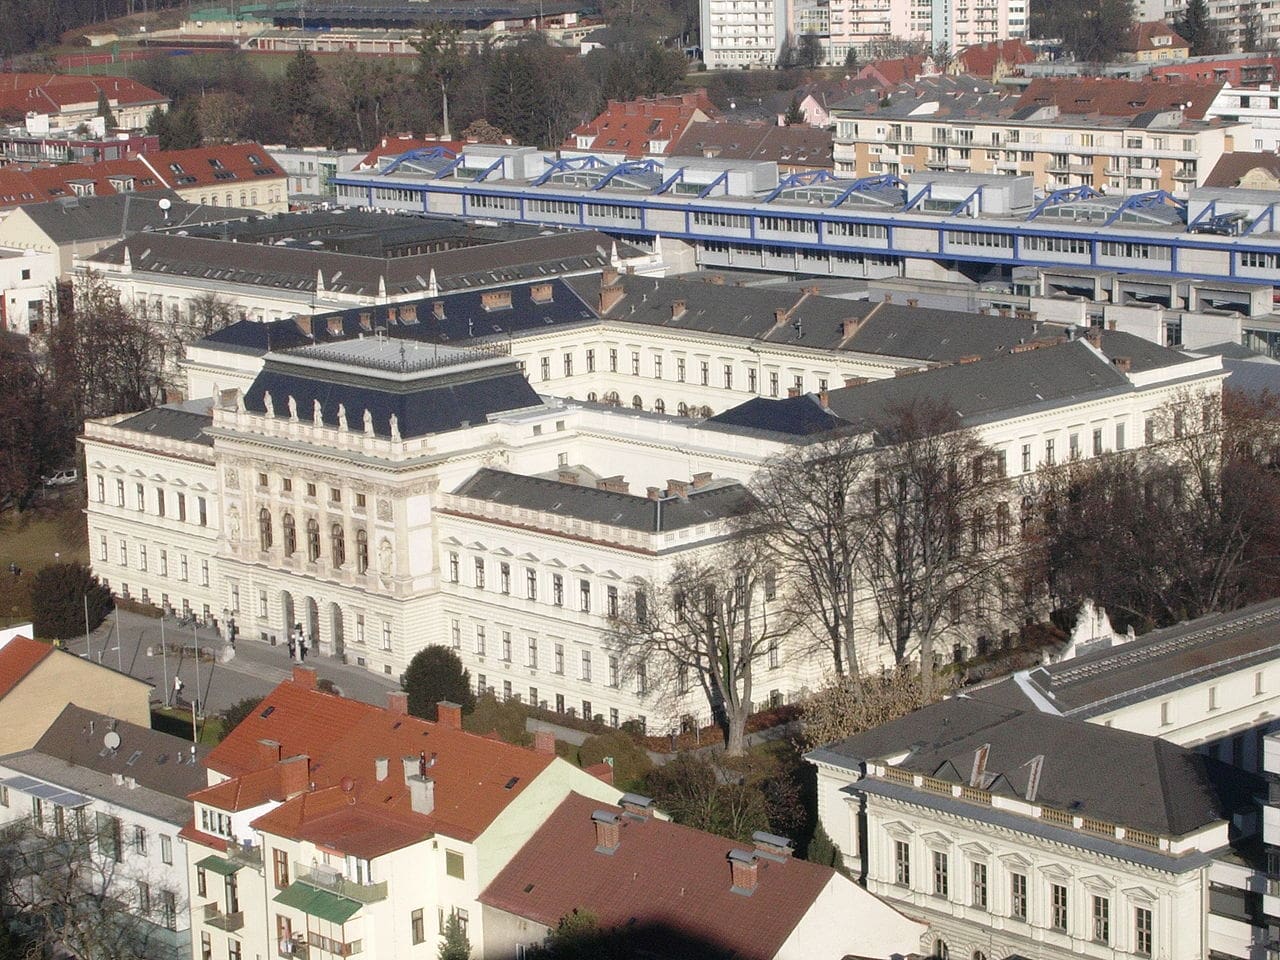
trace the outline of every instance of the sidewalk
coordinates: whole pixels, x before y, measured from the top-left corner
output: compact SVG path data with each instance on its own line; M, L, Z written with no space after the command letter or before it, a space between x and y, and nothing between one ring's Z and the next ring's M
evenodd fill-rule
M204 714L216 713L247 697L261 697L291 675L292 666L286 645L275 646L242 637L237 641L234 658L225 663L216 662L224 643L215 630L178 625L172 617L163 622L163 632L168 651L161 653L161 620L119 610L118 619L121 642L117 642L115 613L90 634L89 651L92 660L153 684L152 703L163 704L172 698L175 672L185 685L180 696L185 704L199 696ZM316 669L318 678L331 680L343 696L385 706L386 691L398 689L398 679L377 674L327 658L307 656L306 665ZM82 657L87 653L84 636L67 641L64 648ZM194 653L198 642L201 657L197 665Z

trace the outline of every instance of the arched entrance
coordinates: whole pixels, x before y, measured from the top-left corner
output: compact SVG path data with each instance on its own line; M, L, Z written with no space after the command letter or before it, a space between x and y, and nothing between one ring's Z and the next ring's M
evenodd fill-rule
M317 602L311 596L305 599L303 627L305 632L308 649L308 655L313 655L317 653L320 640L320 621Z
M332 646L332 653L335 658L342 659L345 653L344 640L344 629L343 614L340 606L336 603L330 603L330 611Z

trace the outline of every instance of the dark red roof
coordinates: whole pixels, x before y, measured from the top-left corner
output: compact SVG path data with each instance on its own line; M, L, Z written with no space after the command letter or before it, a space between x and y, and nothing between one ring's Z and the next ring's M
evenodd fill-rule
M1133 53L1156 50L1189 50L1189 42L1183 38L1164 20L1137 23L1133 25L1124 49Z
M408 136L382 137L380 143L363 158L357 168L362 170L375 168L382 157L395 157L412 150L440 147L458 153L466 146L465 141L436 138L416 138Z
M15 687L41 662L53 652L53 648L48 644L19 636L11 639L0 648L0 697L5 696Z
M626 927L658 941L644 944L660 955L684 956L690 943L743 960L773 958L835 874L831 868L787 857L780 861L757 858L758 885L750 896L733 891L728 856L731 850L751 852L752 846L665 821L626 815L618 808L572 792L484 891L480 902L550 928L575 909L590 911L604 928ZM620 816L620 843L612 853L598 852L593 812L603 811Z
M112 178L125 177L131 178L130 190L137 192L167 188L165 184L137 158L119 160L47 166L23 167L12 165L0 168L0 209L31 203L46 202L81 195L105 196L118 193Z
M1185 118L1191 120L1204 119L1206 111L1222 87L1222 82L1172 82L1148 79L1141 80L1066 77L1034 79L1028 86L1017 103L1017 109L1055 104L1062 114L1077 114L1122 117L1130 117L1152 111L1183 110Z
M891 87L917 79L921 74L928 59L925 55L907 55L899 58L873 61L862 68L857 75L857 79L874 79L885 87Z
M649 141L666 140L673 144L692 121L717 117L718 112L702 88L692 93L624 101L609 100L605 110L594 119L581 125L571 132L564 145L568 149L588 149L608 153L622 153L635 159L649 154ZM592 136L592 142L585 148L577 147L577 137Z
M1036 61L1036 51L1023 39L1009 39L968 46L961 50L955 57L963 72L990 80L994 78L998 64L1003 63L1015 68Z
M130 106L168 103L168 97L132 79L123 77L97 77L31 73L2 73L0 77L0 114L21 117L30 112L55 114L69 106L98 103L100 93L105 93L112 104Z
M184 189L196 186L209 186L213 187L250 184L282 178L286 175L263 147L256 143L235 144L208 146L184 150L161 151L138 158L173 189Z
M1204 181L1203 187L1224 187L1231 188L1239 186L1242 179L1254 170L1261 169L1275 178L1280 179L1280 156L1275 153L1239 151L1223 154Z

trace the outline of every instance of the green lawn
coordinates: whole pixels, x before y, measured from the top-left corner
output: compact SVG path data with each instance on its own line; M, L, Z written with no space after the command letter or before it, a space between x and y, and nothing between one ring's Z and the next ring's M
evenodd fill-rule
M31 617L30 585L37 571L55 562L89 562L82 494L72 491L46 498L22 513L12 509L0 516L0 624L28 621ZM21 576L15 579L8 571L11 561L21 568Z

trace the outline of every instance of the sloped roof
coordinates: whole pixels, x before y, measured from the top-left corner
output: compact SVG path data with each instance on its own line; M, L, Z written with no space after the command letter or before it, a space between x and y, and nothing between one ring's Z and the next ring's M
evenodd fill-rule
M1242 180L1251 173L1259 170L1276 179L1280 179L1280 154L1269 152L1236 151L1223 154L1205 179L1204 188L1233 188L1239 186Z
M790 857L780 861L757 858L758 885L749 897L732 890L729 852L753 852L752 846L659 819L631 817L617 807L571 793L481 894L480 902L550 928L575 909L594 913L602 929L627 928L629 943L635 939L655 956L733 957L739 960L771 960L835 875L830 868ZM593 815L597 810L620 817L621 842L612 853L599 852ZM863 892L870 902L890 910ZM856 943L856 930L848 931Z
M622 153L629 157L641 157L649 153L649 142L655 140L676 141L690 122L703 117L716 117L718 112L702 88L692 93L624 101L610 100L605 109L595 118L575 128L566 139L564 148L577 149L577 137L589 136L593 138L587 149L608 153Z
M212 447L214 440L203 432L212 422L211 403L210 399L199 399L176 404L167 404L142 411L117 422L113 425L119 428Z
M687 496L671 496L658 500L572 483L484 468L475 473L454 491L456 495L650 533L673 531L733 516L745 506L748 496L741 484L720 482L711 487L689 490Z
M1014 67L1021 66L1036 61L1036 50L1020 38L995 41L968 46L959 51L955 58L963 72L991 80L995 75L997 66L1002 63Z
M712 157L724 160L771 161L784 166L802 166L816 168L831 168L833 164L833 137L831 131L800 124L788 126L764 123L745 123L728 121L692 122L668 152L673 157Z
M1133 25L1124 48L1128 52L1136 53L1157 50L1189 50L1189 42L1182 37L1166 22L1162 20L1139 22ZM1158 43L1157 40L1166 40Z
M172 190L156 189L144 194L127 193L78 198L69 203L30 204L24 212L54 243L63 244L119 237L145 230L176 229L191 224L217 223L260 215L254 210L210 206L183 202ZM160 199L169 199L170 207L167 213L158 206Z
M905 755L895 768L967 786L977 750L987 746L985 788L1012 796L1027 788L1025 771L1039 758L1039 777L1034 802L1054 809L1167 836L1184 836L1252 807L1252 795L1261 781L1234 768L1158 738L1038 712L1018 710L959 695L813 752L816 759L855 767L861 762Z
M40 663L53 653L53 646L23 637L14 637L0 648L0 698L8 694Z
M198 186L219 187L248 185L285 177L284 172L262 146L256 143L233 144L205 146L192 149L161 151L137 158L171 187L185 189Z
M1018 100L1018 108L1037 107L1053 103L1062 114L1091 114L1114 117L1133 117L1153 111L1181 110L1187 120L1201 120L1223 85L1220 81L1204 82L1196 81L1170 82L1151 79L1132 80L1115 78L1056 77L1033 79Z
M907 55L900 58L876 60L865 65L858 73L858 79L874 79L886 86L893 86L918 79L930 58L925 55Z
M363 170L377 168L379 160L385 157L396 157L413 150L440 147L457 153L465 147L465 140L447 140L435 138L419 138L407 136L386 136L362 159L356 169Z
M97 196L105 196L117 193L111 178L126 177L132 179L131 191L153 191L166 189L168 185L142 163L140 157L87 164L78 163L24 168L12 165L0 169L0 208L78 197L77 191L72 185L73 181L81 186L81 191Z
M555 758L551 756L314 689L307 671L297 670L297 678L282 682L206 757L209 768L232 778L263 775L277 764L264 757L262 740L275 741L284 760L304 754L309 760L308 781L316 786L286 800L279 792L279 782L260 787L260 797L284 801L253 824L258 829L316 842L360 856L373 857L436 833L469 841L479 835ZM401 758L427 755L436 805L430 815L412 813ZM389 758L387 779L376 780L376 758Z
M130 78L110 76L99 77L33 73L0 73L0 116L15 116L19 118L30 112L55 114L69 106L96 105L101 93L105 93L110 103L120 106L131 106L169 103L168 97Z

